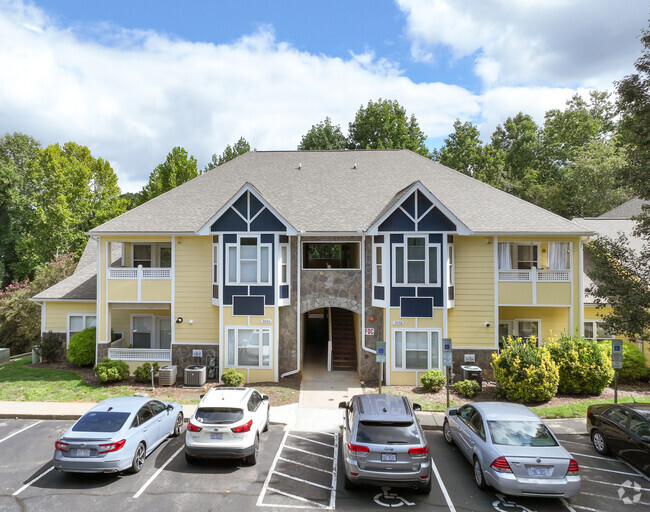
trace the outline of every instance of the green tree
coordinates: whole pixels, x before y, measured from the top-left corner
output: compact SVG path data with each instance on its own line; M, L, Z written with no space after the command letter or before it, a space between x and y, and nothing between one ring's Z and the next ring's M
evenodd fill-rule
M310 130L303 136L297 148L299 150L339 150L346 149L348 144L347 138L343 134L339 125L332 125L330 117L326 117L324 121L312 126Z
M126 201L126 209L127 211L133 209L137 204L138 199L138 195L137 193L129 192L125 192L127 193L123 193L120 197Z
M238 141L231 146L227 145L222 154L219 156L215 154L212 155L212 161L208 164L204 170L207 171L223 164L251 150L250 145L245 138L241 137Z
M357 113L353 122L349 123L349 134L348 141L350 149L408 149L429 158L429 152L424 143L427 137L422 131L414 115L408 117L404 108L395 100L384 100L380 98L377 102L369 101L366 107L361 106Z
M143 203L173 189L182 184L196 177L200 174L197 168L197 162L195 158L187 153L185 149L181 147L176 147L168 154L164 163L158 165L150 174L148 183L144 186L142 190L138 195L137 205L143 204Z
M21 255L21 260L17 265L21 275L31 275L36 268L59 254L70 253L79 258L87 242L86 232L125 211L126 201L121 199L116 175L108 162L100 158L94 158L88 148L69 141L62 146L55 144L38 150L36 157L27 164L27 197L30 212L26 223L27 229L17 243L17 248Z

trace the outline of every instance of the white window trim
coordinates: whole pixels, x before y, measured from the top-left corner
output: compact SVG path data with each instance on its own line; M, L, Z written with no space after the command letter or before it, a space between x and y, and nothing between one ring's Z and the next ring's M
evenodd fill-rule
M598 324L602 323L602 319L593 319L585 318L583 324L583 335L586 339L597 340L606 340L613 339L615 335L611 335L607 337L597 337L598 328ZM584 323L592 323L592 327L594 335L594 337L588 338L584 335Z
M96 313L68 313L66 321L66 347L68 347L71 339L70 332L71 332L70 327L70 317L82 317L84 326L86 325L86 317L94 317L96 322L96 317L97 317ZM77 332L82 332L80 331L74 331Z
M447 283L446 282L447 287L455 286L455 249L453 243L449 243L448 246L446 267ZM449 257L450 253L449 249L451 249L451 257Z
M291 264L290 243L280 243L278 251L278 282L280 286L286 285L290 285L291 275ZM286 253L287 257L286 262L282 262L282 252L283 248L286 248ZM282 267L284 264L286 267L286 280L282 280Z
M234 326L230 325L225 327L224 360L224 368L270 369L273 368L273 328L250 326ZM260 342L258 360L259 364L256 366L247 366L238 364L238 332L241 330L253 330L258 331L258 338ZM235 331L235 348L234 352L235 360L235 364L233 365L228 364L228 355L229 331ZM269 366L262 366L262 359L263 337L264 332L269 334Z
M239 285L240 286L267 286L271 285L273 276L272 265L273 243L261 243L261 235L249 234L237 234L237 243L225 243L225 284L231 286ZM255 238L257 241L257 282L241 282L240 267L241 260L240 241L243 238ZM261 262L261 249L264 247L268 248L268 281L261 281L261 271L262 267ZM236 281L230 281L230 248L236 248Z
M222 272L221 257L220 243L218 242L216 243L212 242L211 268L212 280L212 285L219 287ZM214 298L214 294L211 289L212 305L219 305L222 297ZM215 265L216 267L216 277L215 274ZM216 255L216 261L214 260Z
M392 365L392 370L398 372L407 372L411 373L416 372L425 372L432 369L442 369L442 329L429 329L407 328L401 329L392 329L392 349L391 353ZM406 363L406 332L425 332L428 334L427 343L427 369L408 369L404 367L396 367L395 364L396 359L395 354L395 332L402 332L403 343L402 344L402 359L404 366ZM438 368L430 368L431 354L431 333L437 333L438 337L438 356L439 364Z
M429 234L422 234L418 235L404 235L404 242L392 244L392 252L391 265L392 273L391 283L392 287L422 287L429 288L442 286L441 261L441 244L437 242L435 243L429 243ZM408 283L408 271L407 240L411 238L425 238L425 283ZM437 283L429 283L429 249L436 246L437 268ZM396 282L396 266L397 262L396 251L397 247L403 247L403 265L405 280L404 284Z
M159 341L156 334L156 315L146 314L130 314L130 334L129 338L131 347L133 346L134 318L151 318L151 336L150 349L155 349L159 348Z
M515 337L523 337L518 332L514 332L519 330L518 329L519 322L537 322L538 326L538 333L536 339L541 342L542 336L542 322L540 318L516 318L511 321L513 322L512 327L512 333L509 334ZM505 322L505 320L501 322Z

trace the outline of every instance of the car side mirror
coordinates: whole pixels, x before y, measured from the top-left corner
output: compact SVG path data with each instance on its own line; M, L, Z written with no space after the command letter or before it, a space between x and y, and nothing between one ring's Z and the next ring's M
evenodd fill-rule
M647 436L641 436L641 441L646 443L650 443L650 436L645 435Z
M262 400L267 401L271 400L270 399L270 397L268 395L264 394L262 394Z
M170 412L174 410L174 406L171 404L170 403L167 407L167 411L171 411Z
M347 409L347 403L343 401L339 403L338 407L342 409Z
M413 410L416 411L421 411L422 409L420 404L414 403L413 406Z
M206 394L201 394L200 397L200 399L203 399L205 395Z
M457 414L457 410L453 409L448 411L448 415L452 416L456 416Z

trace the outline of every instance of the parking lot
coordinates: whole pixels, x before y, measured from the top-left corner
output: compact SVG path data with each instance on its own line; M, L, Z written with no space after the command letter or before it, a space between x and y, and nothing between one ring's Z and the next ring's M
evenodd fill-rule
M343 469L339 437L328 433L284 431L281 426L273 426L262 437L259 462L256 466L212 461L191 465L183 458L183 437L167 440L148 459L139 474L103 475L63 474L52 470L51 460L54 443L71 425L73 421L0 420L0 511L87 510L113 512L119 510L261 510L381 510L385 508L424 510L530 512L630 511L647 510L650 505L650 481L629 466L613 458L599 456L593 449L587 437L572 435L560 436L563 443L581 465L582 494L569 500L502 497L493 490L479 491L472 482L472 467L455 448L445 443L441 432L427 432L436 470L431 494L425 496L409 490L365 487L350 491L343 489Z

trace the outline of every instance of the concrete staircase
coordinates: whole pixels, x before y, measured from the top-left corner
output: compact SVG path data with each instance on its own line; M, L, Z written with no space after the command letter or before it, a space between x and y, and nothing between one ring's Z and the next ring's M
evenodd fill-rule
M357 366L356 343L354 326L353 313L350 311L338 308L332 308L332 371L357 371Z

